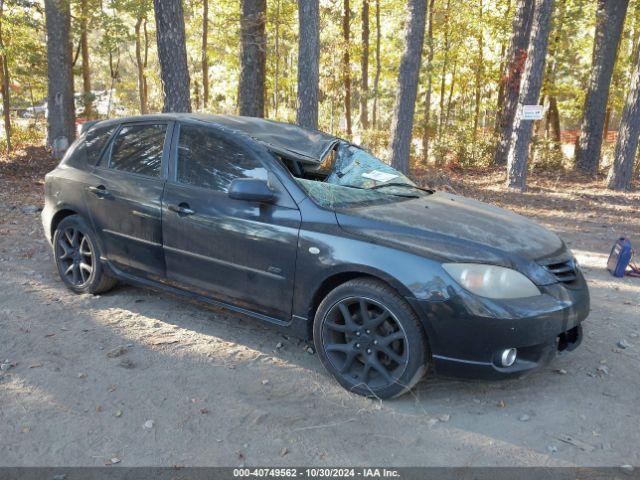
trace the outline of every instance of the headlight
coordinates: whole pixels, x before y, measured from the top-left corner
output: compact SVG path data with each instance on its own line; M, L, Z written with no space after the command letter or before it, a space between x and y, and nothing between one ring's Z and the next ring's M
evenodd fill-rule
M447 263L442 265L447 273L453 277L462 287L479 296L495 299L502 299L523 298L541 295L540 291L526 276L515 270L497 266L467 263Z

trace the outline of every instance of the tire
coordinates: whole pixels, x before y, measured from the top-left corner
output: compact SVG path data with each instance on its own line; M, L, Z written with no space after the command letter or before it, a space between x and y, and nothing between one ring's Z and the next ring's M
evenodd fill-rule
M430 356L427 339L415 313L403 297L384 283L375 279L362 278L348 281L331 291L320 304L315 315L313 331L316 350L324 366L345 389L361 395L385 399L399 396L411 389L426 373Z
M101 260L101 252L96 235L86 221L80 215L70 215L61 221L54 232L53 243L54 257L59 274L62 280L69 289L77 293L85 293L98 294L108 291L116 285L117 281L106 273Z

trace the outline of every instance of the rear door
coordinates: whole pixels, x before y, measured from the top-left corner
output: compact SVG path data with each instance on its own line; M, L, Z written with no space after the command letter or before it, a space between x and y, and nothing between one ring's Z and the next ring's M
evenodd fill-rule
M268 167L268 158L263 158L235 137L205 124L183 123L176 130L176 148L172 156L172 171L166 185L163 200L163 240L169 281L204 295L277 319L288 321L290 317L300 216L299 209ZM273 205L230 199L227 194L228 187L234 178L258 178L268 180L272 188L278 192L278 199Z
M104 254L116 267L130 273L157 279L166 276L162 244L161 205L169 147L167 140L171 135L173 122L153 122L127 123L120 126L94 170L92 183L87 186L87 201L92 217L94 227L102 239Z

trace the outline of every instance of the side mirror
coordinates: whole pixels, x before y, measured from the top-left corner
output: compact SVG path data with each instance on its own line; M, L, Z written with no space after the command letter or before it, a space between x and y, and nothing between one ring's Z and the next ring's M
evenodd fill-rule
M243 178L241 179L236 179L232 181L228 190L228 195L231 199L265 203L270 203L274 202L276 198L276 194L269 186L266 180Z

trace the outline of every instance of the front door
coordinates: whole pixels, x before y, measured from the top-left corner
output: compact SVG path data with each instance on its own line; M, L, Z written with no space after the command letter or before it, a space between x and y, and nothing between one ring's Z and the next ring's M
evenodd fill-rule
M165 146L165 140L170 137L172 123L154 122L125 124L121 126L93 172L92 181L87 187L86 197L91 214L93 225L103 242L103 255L118 268L131 273L157 279L165 276L164 258L162 248L161 203L165 179L163 166L169 150Z
M163 238L168 280L178 285L230 304L283 321L290 319L300 215L298 208L258 154L228 135L205 124L183 123L180 128L176 151L172 160L173 171L166 185L163 198ZM271 186L278 192L278 200L273 205L230 199L226 193L229 185L234 178L256 178L269 179Z

